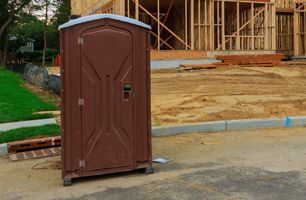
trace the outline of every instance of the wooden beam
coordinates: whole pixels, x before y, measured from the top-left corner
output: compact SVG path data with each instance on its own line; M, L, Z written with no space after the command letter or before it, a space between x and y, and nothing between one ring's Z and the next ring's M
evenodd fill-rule
M294 54L295 56L299 56L299 31L298 32L299 28L299 14L298 12L294 12Z
M138 20L139 20L139 0L133 0L135 3L135 19Z
M225 43L225 4L224 0L222 0L221 5L221 17L222 23L221 21L222 25L222 50L225 50L225 46L226 48ZM230 47L231 49L231 46Z
M271 6L272 14L272 18L271 16L272 20L271 19L272 28L271 26L272 36L274 38L271 38L272 42L272 50L276 50L276 26L275 28L276 24L276 9L275 4L272 4Z
M306 14L305 10L306 12L305 7L304 5L303 21L304 25L303 23L304 29L304 31L303 36L304 34L303 42L304 44L303 55L306 56Z
M164 29L165 29L170 33L179 41L183 44L188 46L190 49L190 46L183 41L185 40L183 40L170 29L164 24L160 22L160 26L164 27ZM152 14L145 8L140 4L138 5L140 9L141 9L155 21L157 22L157 18ZM133 0L134 2L138 0Z
M214 2L213 0L209 0L209 21L210 25L209 30L209 36L210 46L210 50L215 50L215 46L214 45L215 41L214 32L214 16L213 18L214 14Z
M174 35L170 35L167 39L161 41L161 46L165 45L164 44L164 42L168 42L173 36Z
M173 3L174 0L171 0L171 2L166 14L164 18L163 23L165 24L168 18L170 11L172 7ZM160 36L163 30L163 27L160 27L160 34L159 34ZM157 44L157 40L154 45L154 48Z
M157 16L158 30L158 34L156 35L158 35L157 39L158 45L157 44L158 48L156 49L160 50L160 0L157 0Z
M201 48L201 24L200 26L201 22L201 0L198 0L198 50L202 49Z
M216 22L217 26L217 45L218 45L217 47L219 50L220 46L222 49L222 38L220 39L220 1L217 1L217 9L216 7L217 11L217 24ZM221 46L220 45L220 41L221 39ZM214 17L214 16L215 15L211 16Z
M127 16L130 17L130 0L127 0Z
M185 42L187 45L188 41L188 4L187 0L185 0ZM188 47L189 46L185 45L185 50L189 49L188 48Z
M252 35L251 40L251 49L254 50L255 48L255 39L254 34L255 36L254 27L254 4L252 1L251 6L251 37Z
M265 15L264 13L265 21L265 35L264 44L265 42L264 46L264 49L267 50L268 50L269 46L268 33L268 5L269 4L265 3Z
M190 47L191 45L191 50L194 50L194 0L190 0L190 37L191 43Z
M172 46L165 41L166 40L161 39L161 40L163 43L161 44L164 44L170 48L171 50L175 50ZM152 31L150 31L151 34L157 38L158 37L157 34L156 34Z
M121 0L120 3L120 15L125 16L125 0Z
M237 0L236 14L237 22L237 32L236 45L236 50L240 50L240 31L239 32L238 30L240 30L240 2L238 1Z
M207 46L208 42L208 35L207 31L208 29L207 23L208 25L207 18L207 13L208 15L207 8L207 2L209 1L204 1L204 24L206 24L204 27L204 42L205 44L204 49L207 50L208 48L208 44Z
M168 18L170 12L173 5L174 0L171 0L171 2L169 6L164 19L163 22L165 24ZM161 27L161 32L163 29L163 27Z

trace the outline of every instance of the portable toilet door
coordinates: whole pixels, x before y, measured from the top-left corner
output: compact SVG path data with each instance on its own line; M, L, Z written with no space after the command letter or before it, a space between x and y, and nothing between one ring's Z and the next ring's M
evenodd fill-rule
M61 86L62 132L62 173L65 185L71 184L71 179L80 177L127 171L143 168L152 173L151 130L150 103L150 57L149 40L150 26L135 20L121 16L106 14L98 14L79 18L68 22L60 26L61 54Z

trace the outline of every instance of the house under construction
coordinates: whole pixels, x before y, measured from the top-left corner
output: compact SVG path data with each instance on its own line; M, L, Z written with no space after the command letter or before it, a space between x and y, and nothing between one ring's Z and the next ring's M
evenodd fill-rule
M112 13L134 18L152 26L151 35L151 48L154 50L198 50L212 54L225 53L251 54L280 52L287 55L306 56L306 0L82 0L72 0L72 15L87 15L99 13Z

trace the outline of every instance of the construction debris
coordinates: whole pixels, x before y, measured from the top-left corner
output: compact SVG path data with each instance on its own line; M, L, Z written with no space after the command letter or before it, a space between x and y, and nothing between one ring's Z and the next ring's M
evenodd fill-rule
M37 149L43 148L58 147L61 145L61 137L59 136L55 136L57 137L53 137L34 139L21 141L13 142L8 143L8 152L11 153L15 153L23 151L27 151Z
M205 69L211 69L223 66L230 66L251 67L263 67L284 66L289 66L286 63L281 61L286 57L282 54L263 54L259 55L218 55L217 54L216 59L222 62L215 62L211 64L188 64L180 65L184 70Z
M153 162L158 163L165 164L169 162L170 162L170 160L160 157L156 157L158 158L153 159Z
M282 59L283 59L286 57L282 54L261 54L259 55L219 55L215 57L217 58L215 59L223 61L221 63L217 63L215 64L224 65L255 65L262 64L266 65L267 64L271 64L275 65L281 63Z
M18 161L30 159L36 158L47 157L59 155L61 154L61 147L58 147L54 148L50 148L37 150L31 151L21 152L13 154L12 153L9 157L11 161Z
M211 64L184 64L180 65L180 69L181 68L185 70L190 70L205 69L214 69L218 67L215 63Z

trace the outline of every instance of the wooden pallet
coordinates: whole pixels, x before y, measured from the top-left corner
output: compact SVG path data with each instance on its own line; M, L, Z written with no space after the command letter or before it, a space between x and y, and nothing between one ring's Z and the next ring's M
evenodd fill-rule
M61 153L61 147L56 147L54 148L41 149L37 150L29 151L16 153L9 155L10 160L13 161L18 161L30 159L46 157L54 156L62 154Z

